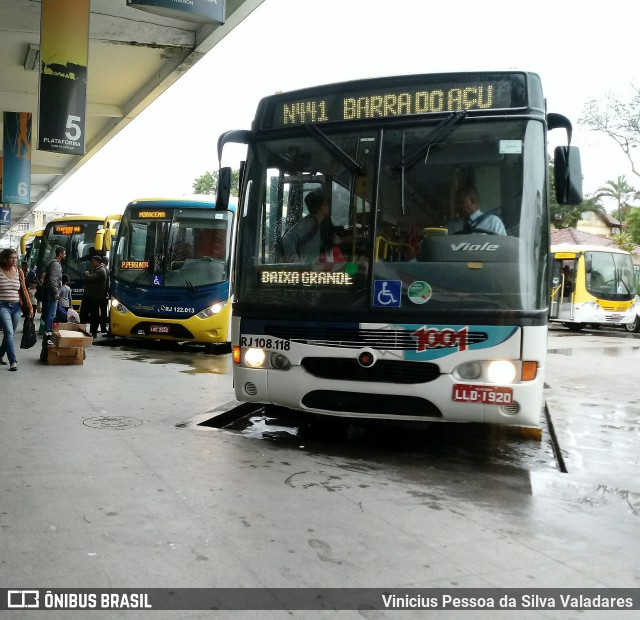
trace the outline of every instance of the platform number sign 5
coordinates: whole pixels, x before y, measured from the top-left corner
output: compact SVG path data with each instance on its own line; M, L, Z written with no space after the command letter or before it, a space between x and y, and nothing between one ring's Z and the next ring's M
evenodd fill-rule
M75 141L79 141L82 135L82 130L80 125L81 117L73 115L68 115L67 119L65 136L70 140Z

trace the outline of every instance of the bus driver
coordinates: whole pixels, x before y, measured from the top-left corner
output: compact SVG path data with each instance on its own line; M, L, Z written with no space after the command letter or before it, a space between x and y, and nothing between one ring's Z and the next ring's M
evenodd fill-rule
M490 213L484 213L479 209L478 192L474 186L469 185L463 187L456 192L456 209L460 216L457 218L448 222L446 226L448 230L449 234L460 234L483 233L502 235L506 235L506 230L503 223L498 216Z

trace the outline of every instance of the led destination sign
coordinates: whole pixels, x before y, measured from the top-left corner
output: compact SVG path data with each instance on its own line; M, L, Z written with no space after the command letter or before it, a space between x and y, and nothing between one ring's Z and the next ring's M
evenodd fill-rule
M149 260L122 260L120 264L120 269L148 269L150 264Z
M320 285L329 286L350 286L354 283L351 276L344 272L331 272L297 271L270 270L260 270L259 276L261 284L271 285L292 286L316 286Z
M80 233L82 230L82 226L62 225L56 225L53 231L57 234L70 235L76 233Z
M165 210L153 210L146 209L142 210L139 210L135 216L133 216L137 219L141 219L160 220L170 219L169 213Z
M265 116L265 126L282 127L333 122L398 117L423 114L459 111L522 108L526 106L526 92L523 74L500 75L493 79L475 79L456 76L451 81L427 82L423 81L397 86L382 85L377 88L355 88L347 93L343 87L340 92L321 92L317 97L285 100L280 97L274 97L272 111Z

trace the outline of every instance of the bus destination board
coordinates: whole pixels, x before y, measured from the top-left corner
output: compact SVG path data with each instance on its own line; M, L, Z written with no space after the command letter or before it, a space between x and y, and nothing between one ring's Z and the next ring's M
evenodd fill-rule
M263 128L272 127L288 127L309 124L321 124L336 121L356 121L369 119L403 117L423 114L478 110L525 108L527 100L524 74L499 74L493 79L489 76L453 76L449 79L436 81L414 79L411 83L386 85L381 81L377 88L370 83L348 89L340 84L333 92L326 88L318 89L318 96L296 98L296 93L291 93L291 97L275 96L264 118Z

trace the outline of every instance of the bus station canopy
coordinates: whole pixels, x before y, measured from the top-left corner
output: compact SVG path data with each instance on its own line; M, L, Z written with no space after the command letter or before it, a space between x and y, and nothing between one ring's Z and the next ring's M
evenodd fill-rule
M40 65L40 22L41 2L33 0L0 0L0 111L32 113L32 137L30 205L11 204L11 225L0 228L0 239L30 214L44 199L58 188L107 143L265 0L216 0L226 3L224 23L167 17L130 7L125 0L91 0L85 141L85 155L72 155L37 150L39 69ZM0 132L3 120L0 113Z

